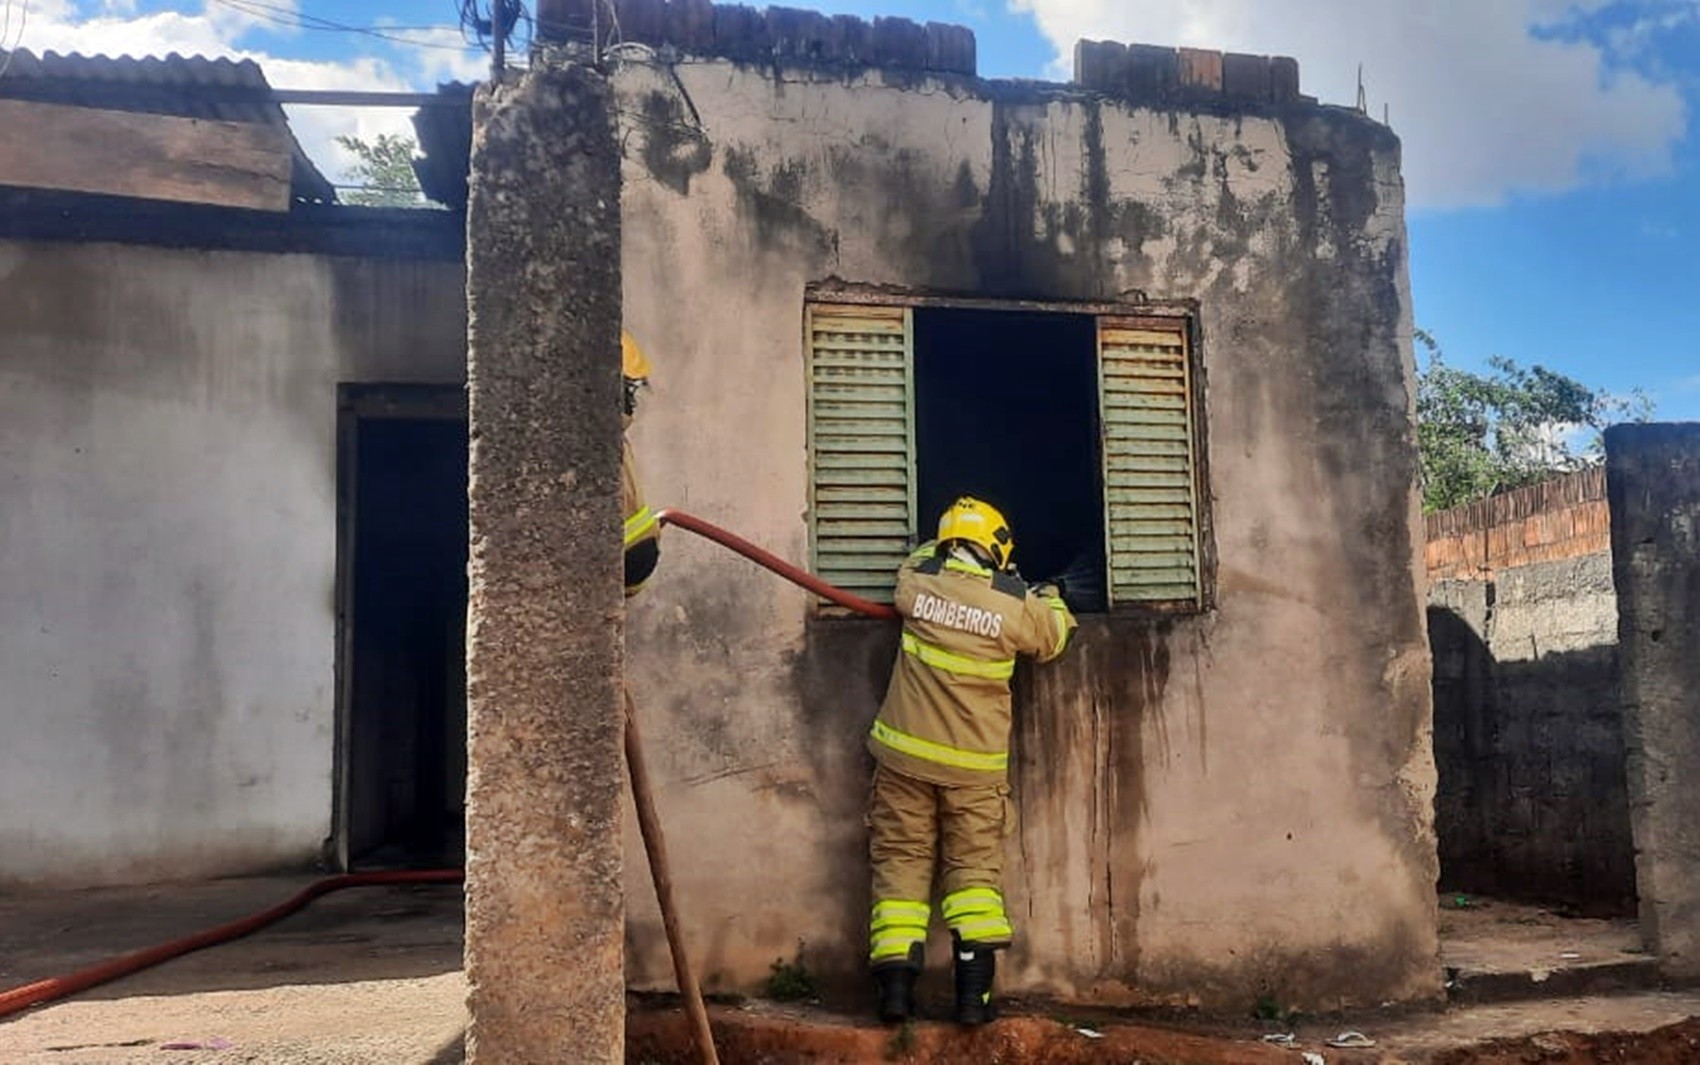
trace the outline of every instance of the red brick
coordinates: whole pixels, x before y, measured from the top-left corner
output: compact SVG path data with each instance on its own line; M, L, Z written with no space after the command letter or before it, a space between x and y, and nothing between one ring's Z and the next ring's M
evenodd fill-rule
M712 51L714 36L714 8L711 0L667 0L665 15L665 40L687 54L706 54Z
M657 46L665 43L665 0L619 0L618 9L621 39L628 42L637 42Z
M1300 85L1299 66L1296 60L1290 57L1273 57L1270 62L1273 99L1279 102L1293 102L1300 98Z
M927 39L924 27L907 18L880 17L874 20L872 35L873 61L875 65L911 69L924 69L927 56Z
M848 62L862 64L872 63L872 27L867 21L854 16L838 15L833 18L844 59Z
M1172 90L1178 83L1178 61L1175 49L1149 45L1130 45L1128 51L1129 62L1128 79L1128 89L1137 96L1161 96Z
M773 46L767 35L767 22L755 8L737 4L714 4L714 54L750 62L763 62L773 57Z
M1262 101L1271 99L1272 89L1270 62L1268 57L1233 53L1223 55L1222 86L1224 95L1238 99Z
M1126 86L1128 65L1128 48L1122 42L1081 40L1076 43L1074 82L1083 88L1106 93L1119 93Z
M927 43L927 70L972 76L977 72L976 39L973 31L963 26L933 22L928 22L925 27Z
M1223 57L1220 51L1185 48L1179 48L1178 53L1178 78L1182 86L1214 93L1221 93L1223 86Z

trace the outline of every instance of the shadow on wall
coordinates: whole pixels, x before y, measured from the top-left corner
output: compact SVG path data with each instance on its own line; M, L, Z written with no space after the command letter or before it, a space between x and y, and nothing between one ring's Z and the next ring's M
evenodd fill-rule
M1434 658L1434 744L1439 776L1436 811L1443 891L1480 894L1562 907L1589 916L1633 916L1636 911L1635 867L1629 817L1616 646L1609 644L1512 661L1499 661L1466 617L1441 605L1428 607L1428 627Z

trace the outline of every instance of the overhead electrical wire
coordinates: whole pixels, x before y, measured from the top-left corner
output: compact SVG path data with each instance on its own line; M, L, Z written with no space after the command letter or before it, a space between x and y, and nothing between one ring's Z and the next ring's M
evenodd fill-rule
M484 0L481 11L480 0L455 0L463 38L472 33L479 47L492 51L495 34L496 13L500 8L503 44L515 40L515 32L522 22L527 27L524 44L528 49L535 34L536 23L526 5L520 0Z
M464 54L470 46L423 40L405 35L407 31L423 32L454 29L452 25L446 24L427 26L365 26L346 23L309 14L263 0L209 0L207 1L267 21L294 28L328 32L349 33L419 48L427 48Z

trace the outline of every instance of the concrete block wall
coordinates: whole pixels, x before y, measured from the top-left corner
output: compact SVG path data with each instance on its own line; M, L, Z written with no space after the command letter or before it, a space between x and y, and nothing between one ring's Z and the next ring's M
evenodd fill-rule
M1429 517L1425 554L1430 574L1429 627L1434 662L1435 746L1440 778L1436 814L1444 889L1563 904L1603 915L1634 912L1635 888L1618 687L1617 602L1613 587L1604 471L1595 468Z
M1620 597L1620 637L1623 661L1624 719L1642 927L1667 976L1684 980L1700 979L1700 790L1693 783L1700 775L1700 423L1615 426L1605 434L1615 583Z

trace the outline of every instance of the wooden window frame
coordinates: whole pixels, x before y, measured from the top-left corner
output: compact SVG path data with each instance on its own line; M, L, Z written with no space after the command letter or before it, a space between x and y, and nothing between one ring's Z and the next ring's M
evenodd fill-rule
M1215 557L1208 457L1208 420L1206 416L1206 380L1196 300L1061 301L1002 299L905 293L882 288L832 282L809 286L805 293L803 343L808 414L806 443L809 457L809 558L816 574L820 559L817 508L815 389L812 330L812 309L821 305L899 308L907 310L907 354L908 482L911 520L910 545L920 541L920 519L914 501L918 487L916 476L913 311L930 308L1049 313L1094 317L1100 339L1107 321L1173 333L1183 339L1194 553L1193 596L1179 599L1116 599L1113 591L1111 505L1105 467L1106 442L1100 441L1099 487L1104 514L1107 618L1203 614L1215 608ZM1095 339L1094 358L1098 363L1100 432L1105 433L1102 343ZM814 613L820 617L848 617L849 611L817 599ZM892 588L871 595L865 586L853 590L877 601L890 602ZM896 564L891 566L892 585L895 581Z

